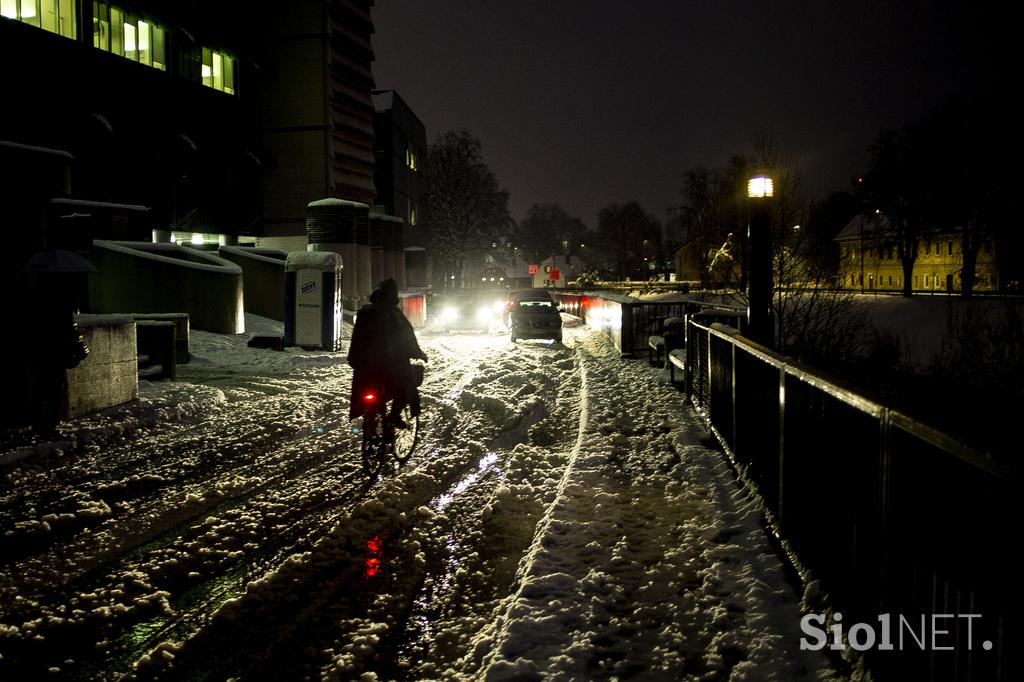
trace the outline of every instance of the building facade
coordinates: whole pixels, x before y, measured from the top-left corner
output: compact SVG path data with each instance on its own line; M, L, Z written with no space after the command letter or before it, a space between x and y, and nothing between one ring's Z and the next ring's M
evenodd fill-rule
M894 230L886 225L884 219L874 215L854 217L835 239L839 249L839 271L837 277L837 288L861 291L903 291L904 271L899 256ZM963 267L963 254L960 234L933 229L920 237L913 267L911 287L913 291L925 293L944 292L958 292L962 291L961 274ZM985 238L977 255L974 291L999 291L999 271L996 258L996 246L992 238Z
M375 202L374 173L374 122L372 61L372 0L296 0L280 7L282 11L262 13L260 31L263 37L257 54L262 66L263 100L262 117L265 158L264 189L265 201L263 245L304 249L306 205L313 201L330 197L363 203L372 207Z
M403 218L407 226L405 243L417 246L426 246L426 241L419 228L419 218L426 188L424 175L427 155L427 136L425 126L395 90L375 91L373 97L374 109L375 156L376 166L374 177L377 194L375 210L385 214Z
M0 86L7 95L0 111L0 138L15 143L65 151L72 156L69 196L90 201L145 206L153 229L236 235L257 234L262 212L258 77L250 56L249 36L222 6L218 11L195 1L163 3L126 0L114 2L81 0L0 0ZM3 168L5 173L17 173L17 168Z
M377 194L374 210L380 213L404 219L403 237L408 287L425 287L431 278L430 255L427 238L420 223L420 215L426 189L425 174L427 153L426 127L395 90L373 92L375 147L375 164L374 181Z

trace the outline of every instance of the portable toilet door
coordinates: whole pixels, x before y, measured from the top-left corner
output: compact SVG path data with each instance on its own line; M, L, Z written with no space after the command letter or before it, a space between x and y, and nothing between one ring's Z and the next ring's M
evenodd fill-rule
M342 288L342 259L336 252L290 252L286 258L285 277L285 334L284 342L286 346L299 346L307 349L340 350L342 318L341 302Z

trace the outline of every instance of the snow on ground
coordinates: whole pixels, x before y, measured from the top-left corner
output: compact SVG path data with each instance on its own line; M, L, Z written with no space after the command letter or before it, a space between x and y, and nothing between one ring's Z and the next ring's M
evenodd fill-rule
M652 382L649 370L635 362L620 362L604 340L590 334L578 339L577 349L584 366L584 405L578 435L553 503L547 508L530 548L519 567L516 589L503 603L497 618L476 638L474 656L482 656L487 679L553 678L566 679L648 676L663 679L721 677L756 680L829 679L828 664L820 658L799 655L799 600L785 581L780 563L764 536L756 503L743 495L720 453L699 442L703 429L672 388Z
M409 463L372 482L361 470L358 441L347 418L349 371L339 353L247 348L250 335L280 333L280 324L247 316L247 335L229 336L193 331L190 363L180 367L179 382L155 382L137 403L63 425L58 442L21 444L0 457L0 678L36 677L48 671L76 678L227 677L366 679L834 679L825 659L799 651L799 602L760 526L759 513L663 371L620 359L605 339L585 327L566 325L565 344L513 343L498 335L422 335L421 342L431 359L424 387L420 445Z

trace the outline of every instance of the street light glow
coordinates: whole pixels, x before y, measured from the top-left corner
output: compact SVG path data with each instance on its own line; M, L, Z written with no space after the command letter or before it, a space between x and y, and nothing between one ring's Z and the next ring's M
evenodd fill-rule
M749 179L748 184L748 198L769 198L773 196L773 180L765 176L757 176Z

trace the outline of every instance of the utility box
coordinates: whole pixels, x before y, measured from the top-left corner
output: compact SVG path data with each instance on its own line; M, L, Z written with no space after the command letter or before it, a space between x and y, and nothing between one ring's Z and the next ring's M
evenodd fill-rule
M298 251L287 254L285 269L285 299L284 342L285 346L299 346L304 348L337 351L341 349L343 263L340 255L334 252L314 251Z

